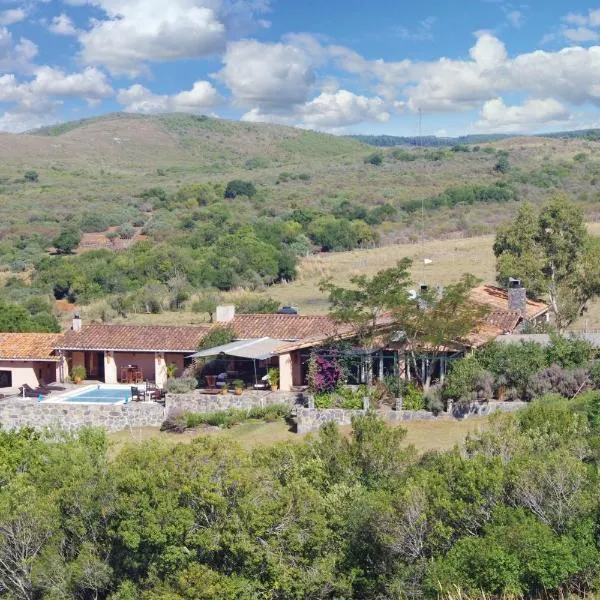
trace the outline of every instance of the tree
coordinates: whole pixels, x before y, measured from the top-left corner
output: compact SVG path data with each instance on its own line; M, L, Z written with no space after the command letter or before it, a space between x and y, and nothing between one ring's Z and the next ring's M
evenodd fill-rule
M465 274L458 283L447 286L441 294L436 290L422 291L418 298L411 298L409 294L411 260L403 259L395 267L380 271L370 279L363 275L350 278L351 288L338 287L331 279L321 282L320 289L329 293L330 313L334 320L352 326L362 346L371 344L375 337L387 333L390 338L397 338L400 331L405 341L406 351L410 357L412 364L416 366L417 357L424 347L429 363L426 378L420 382L426 390L429 386L434 368L449 345L461 343L467 335L478 326L486 312L486 307L471 302L469 294L478 281L472 276ZM390 311L390 322L384 325L379 323L379 319L386 311ZM415 369L417 378L420 378L419 369Z
M352 327L361 344L366 345L371 344L376 333L379 318L387 311L406 307L409 303L409 286L411 282L410 269L412 262L409 258L404 258L394 267L382 270L370 278L364 275L353 276L349 279L351 287L347 288L336 285L331 278L321 281L319 288L322 292L328 293L331 317L337 322Z
M71 227L68 227L63 229L59 235L52 241L52 245L54 246L58 254L71 254L79 245L82 237L79 231Z
M199 350L207 349L227 344L235 340L236 337L235 332L232 326L219 325L212 328L203 339L200 343L198 349Z
M232 199L238 196L246 196L251 199L256 193L256 187L251 182L240 180L233 180L228 183L224 193L224 198Z
M209 318L209 322L212 323L214 319L214 315L217 307L220 303L222 299L219 293L213 292L205 292L195 301L194 301L191 308L193 312L202 314L203 313L207 314Z
M600 241L590 236L586 230L582 210L569 203L565 196L557 195L543 206L538 215L530 205L522 206L514 221L499 229L494 245L494 252L497 259L497 275L499 283L506 285L510 276L521 279L531 296L548 296L551 310L559 330L564 330L586 311L589 301L600 294Z

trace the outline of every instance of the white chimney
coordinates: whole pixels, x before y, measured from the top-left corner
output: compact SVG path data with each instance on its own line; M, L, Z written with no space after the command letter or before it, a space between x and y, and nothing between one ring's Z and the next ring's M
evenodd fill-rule
M72 330L75 331L80 331L82 328L82 320L79 312L75 312L73 316L72 325Z
M227 323L232 322L235 317L235 305L219 305L216 309L216 323Z

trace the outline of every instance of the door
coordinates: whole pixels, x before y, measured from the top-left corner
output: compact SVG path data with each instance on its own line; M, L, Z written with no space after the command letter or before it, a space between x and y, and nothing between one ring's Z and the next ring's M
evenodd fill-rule
M7 388L12 387L12 371L9 371L3 370L1 371L0 372L0 388Z

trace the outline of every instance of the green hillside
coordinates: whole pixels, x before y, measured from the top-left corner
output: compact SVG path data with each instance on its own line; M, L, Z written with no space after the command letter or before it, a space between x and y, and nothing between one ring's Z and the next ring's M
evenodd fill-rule
M426 209L425 238L438 239L490 233L513 214L520 201L539 203L555 193L564 192L585 209L588 221L600 217L600 144L588 139L517 138L450 148L375 149L353 139L276 125L237 122L183 114L148 116L117 113L18 135L0 134L0 265L12 288L4 290L10 299L20 300L32 294L49 294L81 303L109 297L128 301L116 311L149 310L151 302L140 299L152 284L159 307L175 302L173 288L181 289L181 299L202 289L257 288L294 277L298 260L319 250L336 251L418 241L422 234L421 205ZM65 229L81 238L76 257L51 255L54 238ZM23 290L10 276L22 273L34 286Z

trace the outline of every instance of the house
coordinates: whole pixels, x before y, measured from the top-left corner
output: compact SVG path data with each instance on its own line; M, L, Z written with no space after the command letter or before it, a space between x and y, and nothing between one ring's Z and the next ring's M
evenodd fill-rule
M208 331L208 327L139 326L135 325L91 324L82 327L80 320L76 315L72 329L55 341L55 352L66 360L70 371L73 366L80 365L85 367L88 378L109 383L117 383L121 381L121 371L131 365L136 365L143 375L143 379L155 381L160 388L166 384L168 365L174 365L175 376L180 376L186 365L186 357L197 349L201 341Z
M407 361L407 347L400 341L393 343L387 342L396 325L391 314L383 314L376 323L382 334L379 347L366 349L351 345L355 333L351 327L336 323L328 316L308 316L296 314L236 314L233 306L218 306L215 324L203 326L145 326L90 323L84 326L79 315L75 315L71 330L63 334L0 334L0 385L14 387L27 383L35 388L40 383L63 382L74 365L85 366L88 378L109 383L122 382L123 372L134 365L145 380L153 380L160 388L166 385L168 367L172 365L175 376L180 376L191 361L197 358L219 357L214 369L228 374L230 378L242 378L249 382L258 381L272 366L280 370L280 389L287 390L306 384L311 353L318 347L323 352L339 353L330 340L346 340L349 347L343 352L350 383L366 383L377 377L394 374L409 378L431 372L434 378L443 379L450 361L503 335L518 333L526 323L537 324L545 322L548 316L548 304L527 298L524 289L517 280L511 280L508 290L486 284L474 289L471 296L473 302L487 306L489 310L478 327L463 339L454 341L441 356L432 360L423 349L416 363ZM213 327L231 326L235 336L234 343L198 351L200 344Z
M35 333L0 333L0 388L17 388L26 384L33 388L59 381L63 381L67 373L67 364L55 351L55 346L61 334Z

